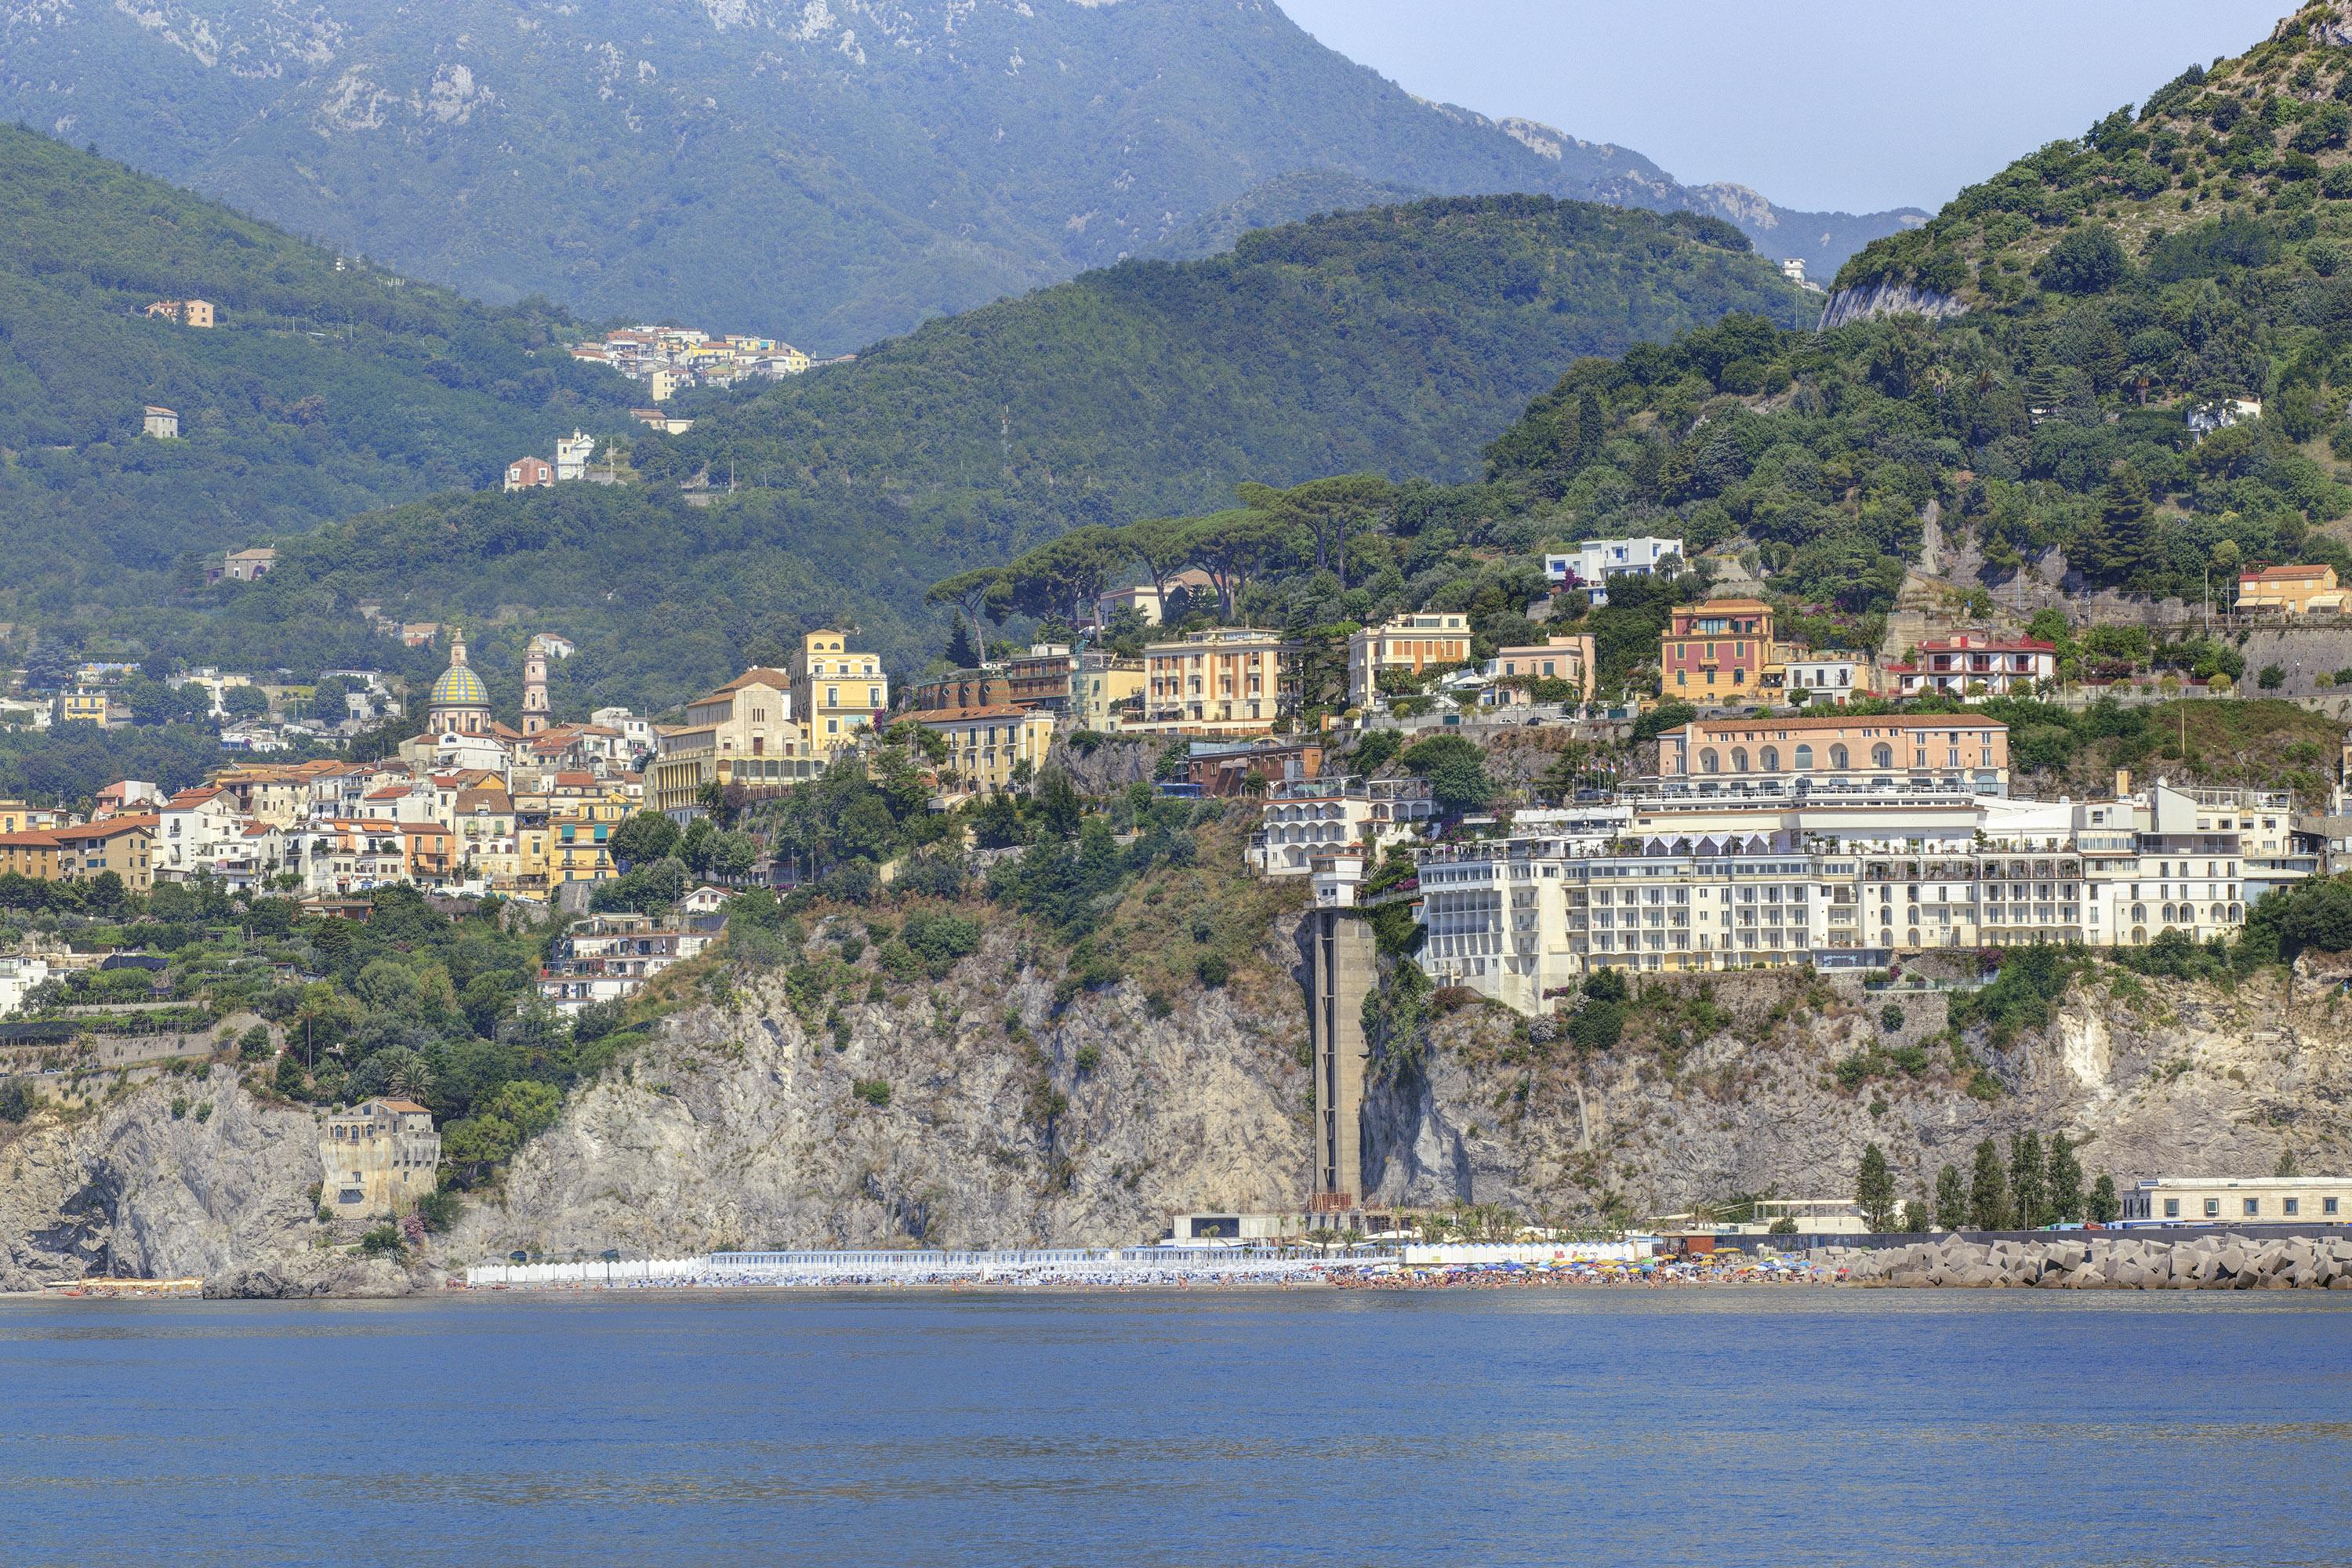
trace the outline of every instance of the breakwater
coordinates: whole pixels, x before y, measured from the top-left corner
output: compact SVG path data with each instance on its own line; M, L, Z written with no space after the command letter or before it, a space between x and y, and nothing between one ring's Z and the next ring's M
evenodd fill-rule
M2085 1289L2352 1289L2352 1237L2257 1238L2223 1233L2177 1239L2111 1236L1976 1242L1956 1235L1899 1247L1869 1249L1833 1246L1811 1248L1807 1260L1832 1268L1847 1283L1890 1287L2029 1288Z

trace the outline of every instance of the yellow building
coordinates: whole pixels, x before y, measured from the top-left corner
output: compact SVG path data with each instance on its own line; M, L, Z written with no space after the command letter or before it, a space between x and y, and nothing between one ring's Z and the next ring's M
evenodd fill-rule
M2271 566L2240 574L2237 607L2241 613L2298 616L2315 613L2340 614L2346 609L2346 595L2339 587L2335 568L2326 565Z
M143 894L152 887L152 847L159 817L150 815L113 817L95 823L0 834L0 872L42 880L85 880L111 870L129 891Z
M351 1110L329 1116L320 1130L319 1148L324 1177L320 1193L320 1204L339 1218L359 1219L403 1213L436 1188L442 1144L426 1108L404 1099L370 1100Z
M1118 728L1129 718L1140 716L1139 702L1148 681L1143 659L1128 659L1099 652L1082 653L1071 676L1070 714L1075 729L1105 732Z
M608 843L614 824L584 813L551 817L547 829L548 886L552 887L573 881L602 881L614 875Z
M109 718L109 700L105 692L95 690L75 690L61 693L58 700L57 719L63 722L86 721L104 725Z
M656 756L647 782L651 808L668 815L697 810L703 788L713 783L774 787L813 776L823 765L811 755L802 728L793 718L795 676L782 670L756 667L715 691L687 705L684 723L656 731Z
M1401 616L1378 627L1369 627L1351 635L1349 644L1349 690L1350 702L1360 707L1370 704L1378 695L1378 676L1391 670L1417 674L1431 667L1460 665L1471 657L1471 635L1465 614L1446 612L1426 612Z
M33 806L20 799L0 799L0 836L49 827L57 824L62 814L53 808Z
M1013 786L1014 771L1024 762L1032 777L1044 767L1056 724L1053 714L1008 704L982 707L926 710L908 715L909 721L947 740L950 752L941 769L943 785L952 773L954 784L974 793L996 793Z
M793 709L803 723L809 753L827 763L842 746L873 727L888 707L887 683L877 655L846 650L845 632L827 629L806 634L791 672Z
M1210 737L1243 737L1269 733L1275 720L1287 711L1296 697L1297 648L1276 632L1244 627L1217 627L1192 633L1180 641L1150 645L1143 650L1146 679L1140 729Z
M1594 637L1588 633L1549 637L1544 644L1499 647L1491 668L1496 689L1519 700L1528 700L1531 687L1538 680L1564 680L1574 689L1576 701L1591 701L1597 683L1597 659Z

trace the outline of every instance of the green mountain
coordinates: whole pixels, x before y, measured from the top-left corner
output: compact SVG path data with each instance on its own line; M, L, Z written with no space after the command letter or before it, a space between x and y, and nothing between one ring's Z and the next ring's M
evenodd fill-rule
M1579 355L1607 354L1741 310L1792 326L1813 319L1816 299L1791 287L1719 221L1523 196L1439 199L1248 232L1231 251L1184 264L1130 261L1023 298L932 322L839 370L798 378L698 422L686 437L642 443L637 463L651 477L714 479L819 492L875 489L907 506L944 508L965 546L1026 544L1055 525L1224 505L1241 479L1282 484L1337 470L1467 478L1477 448Z
M508 461L583 422L593 428L625 425L627 383L574 364L556 339L566 318L545 306L493 310L368 267L339 266L332 254L106 160L18 128L0 133L0 619L58 618L78 604L152 601L194 554L442 490L495 482ZM146 316L150 302L187 298L211 301L220 322L207 331ZM142 438L142 408L153 404L177 411L179 439Z
M820 353L839 351L1151 248L1274 178L1318 168L1420 193L1528 192L1719 216L1825 277L1853 247L1917 216L1790 213L1738 186L1685 187L1638 154L1521 121L1500 121L1420 100L1314 41L1270 0L216 0L205 5L0 5L0 110L283 224L499 303L539 292L583 310L782 335Z
M1524 487L1574 532L1666 522L1698 547L1737 538L1759 547L1773 587L1794 600L1862 613L1887 608L1934 510L1944 570L1997 588L2031 565L2069 585L2199 601L2209 587L2225 600L2239 563L2329 562L2352 574L2342 526L2352 495L2352 7L2308 5L2244 57L2191 69L2157 92L1963 192L1921 230L1873 244L1846 265L1822 337L1734 322L1577 368L1489 451L1494 479Z
M1076 524L1229 505L1240 481L1290 482L1337 470L1376 470L1396 478L1468 478L1478 447L1575 360L1743 310L1793 327L1816 307L1718 221L1522 196L1442 199L1249 233L1230 253L1185 263L1134 261L920 329L861 357L702 416L688 435L635 444L642 486L441 498L283 542L280 570L207 624L175 632L174 649L192 659L236 647L302 667L317 606L373 598L408 616L562 629L583 647L570 673L583 694L667 701L726 671L749 644L845 616L904 667L935 651L940 615L921 603L929 584L960 566L1000 560Z

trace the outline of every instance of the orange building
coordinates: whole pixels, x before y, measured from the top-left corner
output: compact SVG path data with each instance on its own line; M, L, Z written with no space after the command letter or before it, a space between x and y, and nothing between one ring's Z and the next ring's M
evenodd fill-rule
M1765 673L1774 663L1774 611L1760 599L1721 599L1675 608L1668 631L1661 637L1661 692L1669 699L1748 699L1763 685Z

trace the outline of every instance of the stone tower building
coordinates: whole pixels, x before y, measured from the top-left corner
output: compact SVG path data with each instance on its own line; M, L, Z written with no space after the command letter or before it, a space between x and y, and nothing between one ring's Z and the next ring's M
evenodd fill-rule
M535 636L528 645L525 658L521 721L522 733L527 736L537 735L549 727L549 700L547 685L548 657L543 642Z

